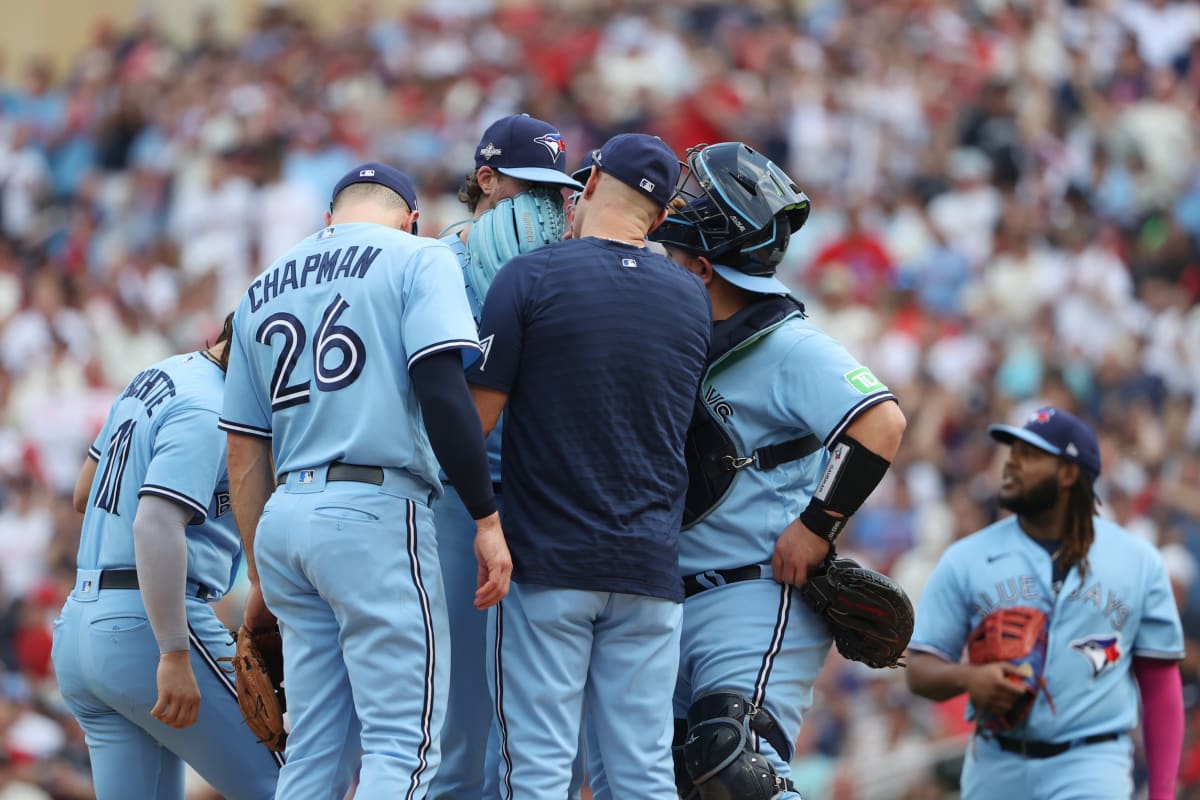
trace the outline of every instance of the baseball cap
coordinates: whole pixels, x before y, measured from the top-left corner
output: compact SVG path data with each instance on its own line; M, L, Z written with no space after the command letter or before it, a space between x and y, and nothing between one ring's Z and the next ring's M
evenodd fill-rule
M623 133L610 138L601 148L594 150L585 158L583 166L572 175L578 181L586 181L592 165L647 196L659 206L667 207L676 192L681 165L674 153L660 137L639 133Z
M396 168L377 162L367 162L351 170L342 177L335 186L331 196L331 200L347 187L357 183L372 183L385 186L400 195L411 210L417 210L417 199L415 187L408 175Z
M560 133L548 123L524 114L507 116L495 121L485 130L475 151L475 167L489 166L503 174L526 181L559 185L581 190L581 185L561 169L565 164L566 146Z
M1101 474L1101 459L1098 441L1092 429L1084 422L1068 412L1051 407L1043 407L1033 412L1022 427L998 424L990 425L987 432L994 440L1010 445L1014 439L1019 439L1037 448L1063 458L1078 465L1094 479Z

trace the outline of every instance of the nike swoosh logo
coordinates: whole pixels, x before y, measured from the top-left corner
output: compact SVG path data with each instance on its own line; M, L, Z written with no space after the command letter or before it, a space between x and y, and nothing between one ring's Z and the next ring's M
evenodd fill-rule
M1011 554L1005 553L1001 553L1003 554L990 555L986 557L987 562L991 563L999 559L1004 558Z

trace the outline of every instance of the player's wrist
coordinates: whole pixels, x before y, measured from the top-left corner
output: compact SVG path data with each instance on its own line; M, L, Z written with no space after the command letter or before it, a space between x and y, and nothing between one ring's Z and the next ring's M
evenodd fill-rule
M160 643L160 661L171 662L179 662L188 663L190 660L190 649L188 643L185 638L181 645L178 641L172 641L168 640Z

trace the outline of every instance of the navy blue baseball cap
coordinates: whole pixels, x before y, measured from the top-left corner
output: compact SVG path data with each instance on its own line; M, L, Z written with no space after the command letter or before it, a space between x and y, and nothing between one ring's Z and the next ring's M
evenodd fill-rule
M384 186L392 190L402 198L411 210L417 210L417 197L415 187L408 175L396 168L377 162L368 162L352 169L338 181L330 198L336 198L339 193L350 185L360 183L372 183Z
M601 148L592 151L585 159L582 167L573 174L576 181L586 181L592 165L642 193L662 207L667 207L675 194L682 164L667 144L660 137L639 133L623 133L610 138Z
M564 171L566 146L560 133L548 123L524 114L504 117L492 123L484 132L475 152L476 168L488 166L503 174L526 181L566 186L577 190L583 187Z
M1065 411L1051 407L1044 407L1033 412L1022 427L997 424L989 426L988 432L992 438L1002 443L1011 445L1015 439L1019 439L1037 448L1076 464L1094 479L1101 474L1101 457L1098 441L1092 429L1080 419Z

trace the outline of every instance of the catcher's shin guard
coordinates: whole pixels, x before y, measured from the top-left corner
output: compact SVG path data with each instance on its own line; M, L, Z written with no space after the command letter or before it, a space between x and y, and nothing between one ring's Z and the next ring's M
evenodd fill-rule
M683 796L684 783L677 777L682 796L702 800L771 800L783 792L794 790L790 781L779 776L766 758L752 749L750 735L752 719L765 711L752 711L749 703L739 694L732 692L714 692L699 698L689 710L687 736L682 747L683 765L692 786L690 793ZM786 758L787 748L779 756Z

